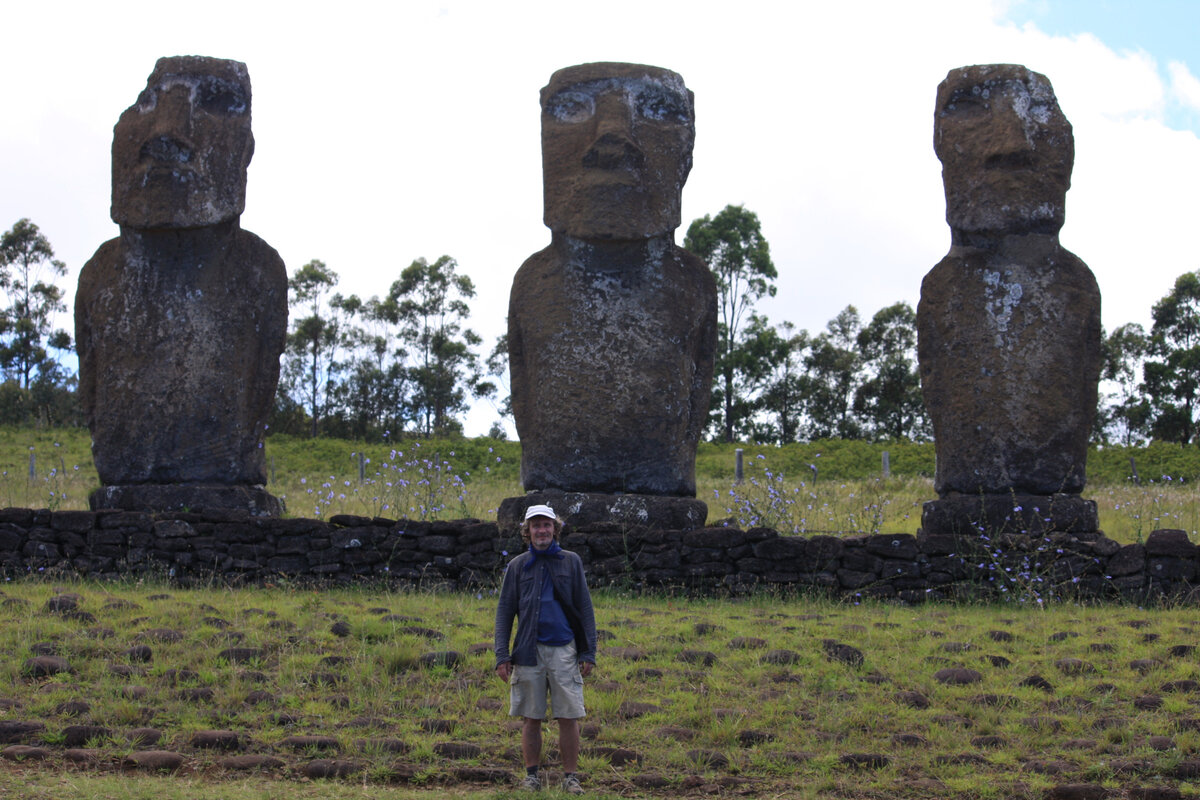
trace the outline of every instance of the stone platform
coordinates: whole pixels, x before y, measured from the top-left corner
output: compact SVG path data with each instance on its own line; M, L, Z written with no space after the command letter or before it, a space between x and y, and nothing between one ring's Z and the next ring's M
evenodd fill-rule
M562 520L575 529L586 528L608 523L629 527L684 531L699 529L705 525L708 511L706 503L697 499L688 497L630 494L608 494L543 490L530 492L523 496L507 498L502 501L497 514L498 525L503 532L516 531L522 523L525 511L530 505L543 504L551 506Z
M998 495L952 495L924 503L921 528L928 535L970 535L977 536L981 533L1024 533L1038 535L1056 532L1073 533L1094 532L1100 530L1096 502L1071 494L1036 495L1026 494L1002 494Z
M89 495L89 505L92 510L113 509L144 512L178 512L241 511L256 517L278 517L283 515L283 506L279 499L270 494L261 486L209 484L134 484L106 486L96 490Z

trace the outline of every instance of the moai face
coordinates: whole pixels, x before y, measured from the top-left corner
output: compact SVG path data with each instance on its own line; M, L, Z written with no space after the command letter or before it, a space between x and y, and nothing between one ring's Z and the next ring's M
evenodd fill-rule
M113 157L112 219L120 225L144 229L201 227L233 219L241 214L245 205L246 173L255 145L251 131L251 89L245 65L237 61L191 56L159 59L136 103L124 112L114 128Z
M1048 79L1019 65L982 65L952 70L938 88L934 140L935 150L942 163L948 223L955 230L973 232L1030 232L1057 233L1064 221L1065 194L1069 187L1074 151L1071 125L1062 113Z
M630 241L668 234L680 225L681 191L691 167L694 136L693 96L677 73L656 67L617 63L594 63L558 70L541 92L544 193L544 222L552 231L583 239Z

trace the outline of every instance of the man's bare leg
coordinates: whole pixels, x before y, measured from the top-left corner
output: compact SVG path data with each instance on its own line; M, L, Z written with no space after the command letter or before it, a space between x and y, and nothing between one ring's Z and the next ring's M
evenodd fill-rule
M578 771L578 759L580 748L580 731L578 719L571 719L559 718L559 749L564 773L573 773Z
M541 730L542 720L525 717L523 721L522 734L522 752L525 768L540 766L542 746L542 737Z

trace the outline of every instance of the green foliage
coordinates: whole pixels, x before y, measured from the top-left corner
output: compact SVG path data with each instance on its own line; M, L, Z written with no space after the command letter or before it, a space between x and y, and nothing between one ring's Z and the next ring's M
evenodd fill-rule
M765 296L775 296L777 271L770 257L769 246L762 233L757 215L741 206L729 205L714 217L707 215L691 222L683 246L707 263L714 276L718 291L718 340L712 411L715 426L727 443L744 431L753 407L753 386L764 374L762 355L769 350L758 334L768 331L765 319L754 317L752 309L755 302Z
M1196 418L1200 401L1200 270L1179 275L1171 292L1156 304L1152 310L1153 322L1149 345L1149 356L1144 365L1144 382L1142 392L1152 405L1151 431L1155 439L1188 444L1196 437Z

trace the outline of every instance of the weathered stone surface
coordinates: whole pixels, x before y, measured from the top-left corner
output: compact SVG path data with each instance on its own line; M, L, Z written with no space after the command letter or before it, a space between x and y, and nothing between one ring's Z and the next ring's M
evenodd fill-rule
M200 57L160 58L139 101L124 112L114 129L112 218L121 226L120 236L103 244L81 272L75 307L81 401L92 435L96 467L103 485L124 488L110 497L102 492L92 498L94 509L109 501L126 510L148 510L152 505L127 499L132 486L195 484L187 506L195 510L243 500L240 494L206 490L211 485L261 488L266 476L260 444L275 391L287 324L287 274L276 251L253 234L240 229L238 218L244 207L246 171L254 146L250 126L250 86L244 63ZM278 506L264 508L262 502L247 508L253 513L278 513Z
M715 352L717 317L715 282L705 264L673 242L680 221L681 190L691 166L694 131L692 96L679 75L659 67L597 62L558 70L541 93L545 222L552 232L551 244L521 265L512 285L508 329L513 411L522 446L522 485L528 490L555 488L573 491L695 496L695 450L707 418Z
M953 69L938 89L934 147L942 163L952 244L949 254L924 278L918 310L919 358L923 392L934 428L937 459L935 490L940 494L1078 494L1084 486L1087 444L1096 405L1100 360L1100 293L1093 275L1084 263L1060 246L1058 238L1073 160L1073 136L1047 78L1018 65L989 65Z
M707 505L699 499L645 494L609 494L547 490L528 493L522 497L505 498L501 503L497 517L500 530L515 536L523 520L525 511L531 504L549 504L565 523L575 529L603 522L610 522L635 527L691 531L703 526L707 517Z
M1095 501L1082 499L1077 495L1059 494L1047 495L1003 494L952 495L924 503L922 510L922 530L933 535L977 536L981 531L1020 533L1039 535L1052 532L1090 532L1098 529L1098 511Z

